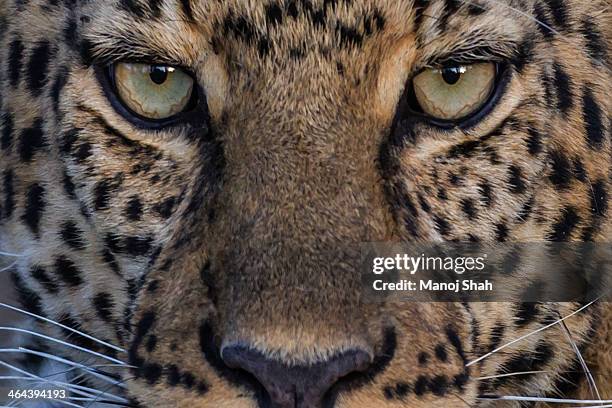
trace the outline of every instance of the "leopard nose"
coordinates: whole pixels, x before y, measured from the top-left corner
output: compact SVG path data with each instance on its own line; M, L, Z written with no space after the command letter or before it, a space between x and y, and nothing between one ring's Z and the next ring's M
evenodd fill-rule
M262 353L246 347L237 346L223 348L222 357L227 366L231 368L245 370L254 376L267 391L275 408L320 408L326 392L340 379L351 373L365 371L371 361L370 354L360 350L350 350L337 355L323 362L319 362L311 365L298 365L290 366L266 357Z

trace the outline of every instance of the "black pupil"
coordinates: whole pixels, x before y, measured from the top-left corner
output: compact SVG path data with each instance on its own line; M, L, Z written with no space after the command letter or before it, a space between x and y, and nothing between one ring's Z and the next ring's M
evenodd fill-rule
M166 66L153 65L150 69L150 74L149 74L151 79L155 84L160 85L164 83L167 79L168 75L168 70Z
M446 83L450 85L454 85L455 84L460 80L462 73L461 67L450 67L442 69L442 77Z

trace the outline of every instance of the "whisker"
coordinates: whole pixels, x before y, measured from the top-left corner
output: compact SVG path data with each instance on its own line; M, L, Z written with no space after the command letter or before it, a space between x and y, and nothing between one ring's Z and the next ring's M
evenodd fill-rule
M523 372L519 372L502 374L475 378L475 380L480 381L488 380L493 379L509 377L515 376L526 375L536 374L549 373L549 371L527 371Z
M50 384L71 392L79 394L90 397L95 396L87 392L79 390L82 389L87 389L87 387L79 386L62 382L45 379L43 378L14 366L3 361L0 361L0 365L12 370L16 371L27 376L27 381L35 381L41 384ZM97 390L93 390L94 392L98 392Z
M52 381L41 378L43 377L38 377L24 371L24 373L34 376L35 377L15 376L6 376L0 377L0 379L37 382L41 385L48 384L54 385L71 392L78 393L90 399L100 396L100 391L89 387L57 381ZM109 398L115 399L119 402L127 403L126 399L104 391L103 394ZM17 370L16 366L11 368ZM3 363L1 360L0 365ZM4 363L8 366L11 365Z
M7 252L0 251L0 256L13 257L22 257L25 255L21 254L18 254Z
M3 267L4 268L0 269L0 273L3 272L10 270L15 266L17 265L18 261L13 261L9 266Z
M101 353L96 352L61 340L32 331L24 329L19 328L9 327L0 326L0 330L16 332L22 333L29 334L33 336L45 339L49 341L63 345L67 347L75 349L83 352L89 354L102 358L109 361L123 365L126 365L126 363Z
M41 352L21 347L17 349L0 349L0 353L17 353L30 354L42 357L65 364L71 366L76 369L84 370L89 374L104 381L111 383L117 380L100 373L97 369L93 369L88 366L53 355L48 353Z
M598 399L601 399L597 386L589 368L580 351L573 339L570 331L565 322L562 322L562 326L565 334L575 353L580 363L587 378L587 382L591 393L591 396Z
M117 382L117 383L106 388L102 390L102 393L98 395L98 397L92 401L87 405L83 408L88 408L93 404L100 400L99 399L104 393L107 390L113 386L118 386L118 384L123 384L127 381L136 377L131 377L127 378Z
M17 307L13 306L0 302L0 306L35 318L70 331L74 333L89 339L110 348L123 353L126 353L126 350L103 341L92 336L67 326L47 318L24 310Z
M579 313L596 303L600 299L596 299L568 315L554 322L544 326L536 330L526 334L499 347L492 351L466 364L466 367L473 365L508 347L521 341L533 335L543 331L562 322L575 315Z
M612 404L612 400L584 400L570 399L554 398L536 397L514 396L506 396L486 395L482 395L476 399L483 400L510 401L523 402L542 402L546 403L569 404L591 405L596 404ZM585 408L584 406L579 408Z

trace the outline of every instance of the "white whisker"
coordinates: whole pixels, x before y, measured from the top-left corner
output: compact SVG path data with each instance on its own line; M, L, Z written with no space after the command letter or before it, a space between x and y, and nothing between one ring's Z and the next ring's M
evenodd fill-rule
M574 341L573 341L571 333L565 322L562 322L562 327L566 336L574 351L580 363L587 378L587 382L591 393L591 396L598 399L601 399L597 386L589 368L580 351L578 347Z
M569 404L589 405L598 404L612 404L612 400L585 400L569 399L553 398L535 397L513 396L481 396L476 399L483 400L508 401L525 402L542 402L546 403ZM579 408L585 408L584 406Z
M51 384L66 390L69 391L80 394L88 398L98 398L103 395L104 396L115 400L119 402L125 403L129 402L126 399L107 392L94 389L89 387L57 381L48 380L34 375L4 362L0 361L0 365L4 365L14 370L18 371L30 376L8 376L0 377L0 379L9 379L13 380L37 382L41 385L47 384Z
M9 266L4 267L0 269L0 273L3 272L10 270L15 266L16 266L18 262L17 261L13 261Z
M70 331L74 333L89 339L110 348L120 352L124 353L127 352L123 349L98 339L92 336L57 322L39 315L35 314L13 306L0 302L0 306L35 318Z
M466 364L466 367L473 365L508 347L521 341L533 335L543 331L562 322L575 315L579 313L596 303L600 299L596 299L568 315L554 322L544 326L536 330L526 334L499 347L492 351Z
M22 333L29 334L33 336L45 339L49 341L63 345L67 347L75 349L83 352L89 354L94 355L103 359L122 365L126 365L126 363L101 353L96 352L61 340L32 331L24 329L10 327L6 327L0 326L0 330L16 332Z
M508 377L524 375L539 374L548 373L548 371L526 371L524 372L519 372L496 375L495 375L483 377L478 377L474 379L480 381L486 380Z
M20 347L17 349L0 349L0 353L20 353L36 355L42 357L65 364L72 367L76 369L80 369L85 371L89 374L104 381L111 383L117 380L104 375L99 373L94 369L88 366L75 362L56 356L46 353L28 349L26 348Z
M19 254L18 254L7 252L0 251L0 256L13 257L22 257L25 255Z

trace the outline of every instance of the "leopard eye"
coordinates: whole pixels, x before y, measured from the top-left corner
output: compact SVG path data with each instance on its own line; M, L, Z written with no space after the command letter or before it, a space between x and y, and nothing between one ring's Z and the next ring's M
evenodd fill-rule
M416 76L413 80L413 86L415 99L423 113L435 119L450 121L465 118L480 110L489 99L495 86L497 71L496 63L476 63L469 65L455 65L438 68L427 69Z
M181 69L170 66L135 63L117 63L113 70L113 79L117 93L125 106L138 115L147 119L156 120L168 119L184 111L189 107L194 94L195 82L191 76Z

